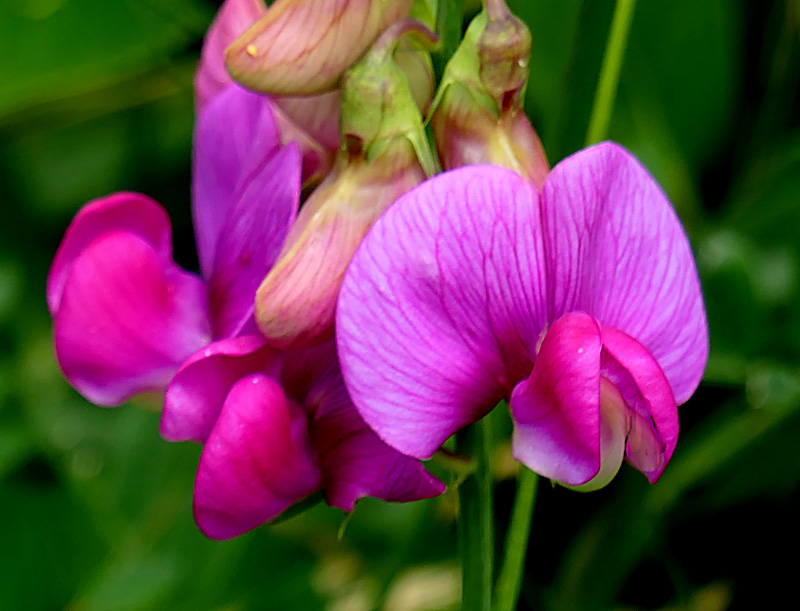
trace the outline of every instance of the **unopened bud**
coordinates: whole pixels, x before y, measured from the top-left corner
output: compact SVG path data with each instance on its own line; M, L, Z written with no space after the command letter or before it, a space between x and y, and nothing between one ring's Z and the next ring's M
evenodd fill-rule
M311 95L335 89L343 73L359 59L386 27L408 15L413 0L277 0L260 20L229 47L226 54L228 69L235 79L249 88L273 95Z
M472 21L460 46L448 64L431 115L431 123L441 163L446 170L466 165L487 163L510 168L541 188L549 171L549 165L540 141L521 105L527 78L531 41L527 27L510 13L502 0L486 1L486 9Z

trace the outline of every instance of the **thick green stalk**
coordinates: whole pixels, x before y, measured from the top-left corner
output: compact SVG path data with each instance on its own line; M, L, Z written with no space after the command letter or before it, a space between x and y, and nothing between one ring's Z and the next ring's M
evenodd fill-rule
M617 0L602 65L585 143L587 146L603 140L606 136L615 100L621 68L625 52L629 32L635 6L637 0Z
M505 545L504 558L496 590L496 604L495 611L514 611L517 607L530 531L539 476L523 465L518 478L518 485Z
M466 478L459 487L459 501L460 513L458 521L459 544L462 557L462 611L491 611L492 598L494 547L493 495L489 453L491 449L491 429L489 420L485 418L459 432L456 438L458 451L470 455L476 466L475 472Z

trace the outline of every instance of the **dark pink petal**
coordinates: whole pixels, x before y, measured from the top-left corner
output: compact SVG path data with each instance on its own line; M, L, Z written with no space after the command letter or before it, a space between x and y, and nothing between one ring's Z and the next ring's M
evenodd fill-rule
M539 336L546 323L544 260L537 192L533 186L509 170L487 166L476 166L445 173L404 195L380 217L356 253L345 276L337 307L337 340L345 383L361 416L388 445L417 458L429 458L454 431L482 417L529 372Z
M194 506L195 519L201 531L208 537L219 540L235 537L274 518L293 504L319 489L322 479L308 440L307 417L301 407L287 399L278 383L265 375L255 374L238 380L231 389L218 419L202 452L195 483Z
M204 276L208 278L212 272L218 240L223 226L235 203L237 190L245 179L263 167L263 162L275 153L280 145L280 139L268 98L250 92L232 83L212 99L198 115L194 133L192 194L195 231L200 266Z
M697 272L686 235L668 200L650 175L629 152L615 144L605 143L579 152L558 164L547 179L543 191L543 214L548 243L549 284L552 297L550 318L555 319L567 312L579 310L591 313L602 324L621 330L637 340L658 362L669 381L678 403L686 401L699 383L706 363L708 348L707 325Z
M170 222L165 210L156 202L148 197L137 193L120 192L90 202L81 208L69 226L54 258L47 280L47 300L51 315L55 314L59 307L62 293L73 263L93 241L109 232L123 230L136 234L151 244L159 257L165 262L171 261L171 229Z
M370 496L393 502L406 502L433 497L444 492L445 485L427 472L419 460L401 454L384 444L358 415L349 398L338 372L318 381L305 400L305 405L314 415L311 427L311 438L319 457L323 475L323 486L327 504L352 512L358 498Z
M548 331L543 341L530 377L519 383L512 393L510 405L515 425L512 444L514 457L537 473L566 485L575 486L586 483L597 474L600 468L600 386L601 342L600 327L592 317L583 313L569 313L558 319Z
M166 262L154 245L138 234L122 231L112 231L93 241L74 261L65 282L60 304L54 322L54 344L59 363L66 377L77 390L93 403L109 406L121 403L135 394L150 390L162 390L183 361L210 340L210 326L205 289L200 279L179 269L174 263Z
M166 390L160 426L161 435L168 441L188 441L205 442L217 419L230 389L237 380L253 373L277 373L278 357L271 349L265 347L263 337L251 335L217 341L201 349L186 360L175 375Z
M614 384L626 403L631 424L628 432L626 454L629 462L645 474L652 483L658 480L671 457L678 438L678 418L676 402L668 382L658 363L644 346L626 334L614 328L602 326L603 353L602 358L602 375Z
M290 228L297 214L300 192L301 159L297 147L292 144L280 150L264 160L241 184L223 222L217 242L213 268L209 280L209 296L216 337L232 336L239 332L252 313L256 291L280 253Z
M263 0L226 0L215 17L204 39L200 63L195 76L195 92L198 112L217 94L233 81L227 70L225 63L225 49L265 14L267 9Z

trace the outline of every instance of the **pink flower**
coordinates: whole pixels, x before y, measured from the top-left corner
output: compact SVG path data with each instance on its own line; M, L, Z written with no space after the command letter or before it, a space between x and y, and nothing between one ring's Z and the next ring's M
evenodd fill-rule
M669 202L647 171L625 149L607 142L580 152L556 165L540 191L513 172L492 166L471 166L437 176L400 198L375 224L354 257L342 285L337 310L337 340L344 379L358 412L386 443L411 457L428 458L453 432L485 416L499 400L508 399L515 424L513 450L516 458L538 473L570 486L600 487L612 478L624 457L654 483L672 456L679 432L676 405L688 400L701 379L708 352L707 326L698 278L688 241Z
M100 405L118 405L137 393L163 389L184 359L213 339L235 336L253 327L253 298L256 288L277 257L298 210L300 159L296 146L280 148L276 127L268 107L262 106L258 96L234 87L218 95L202 112L195 127L193 210L202 278L179 268L172 258L169 219L161 206L146 196L122 192L86 204L72 221L56 254L48 278L47 299L54 322L54 344L60 366L70 383L89 400Z

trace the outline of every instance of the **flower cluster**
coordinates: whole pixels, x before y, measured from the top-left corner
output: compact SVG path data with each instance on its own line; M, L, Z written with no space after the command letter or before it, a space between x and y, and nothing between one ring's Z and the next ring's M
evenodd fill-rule
M350 511L364 495L400 502L432 497L445 489L422 465L455 431L479 419L506 398L515 423L513 450L518 461L564 485L593 489L610 482L624 458L655 482L672 455L678 435L677 406L691 396L704 370L708 341L702 298L689 244L671 205L647 171L622 147L608 143L579 152L550 169L539 139L521 108L531 36L501 2L487 2L445 71L435 98L428 47L434 36L408 14L425 17L411 0L278 0L268 9L261 0L226 0L207 34L195 82L197 116L193 144L192 208L200 274L183 271L172 258L170 222L162 206L142 194L118 193L86 204L74 218L54 258L47 289L56 353L65 376L80 393L98 405L115 406L144 391L165 392L160 432L166 440L203 443L195 484L194 507L198 527L212 539L234 537L321 493L329 504ZM428 114L443 175L429 147L422 113Z

